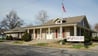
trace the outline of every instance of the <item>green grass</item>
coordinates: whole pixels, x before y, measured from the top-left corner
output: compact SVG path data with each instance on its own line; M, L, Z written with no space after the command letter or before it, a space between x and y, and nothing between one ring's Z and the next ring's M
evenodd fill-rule
M47 46L49 44L47 43L38 43L35 45L40 46Z
M72 45L72 49L73 48L79 49L85 46L83 45L78 44L76 45Z
M5 42L2 40L0 40L0 42Z
M21 41L16 41L12 43L16 44L23 44L25 42Z

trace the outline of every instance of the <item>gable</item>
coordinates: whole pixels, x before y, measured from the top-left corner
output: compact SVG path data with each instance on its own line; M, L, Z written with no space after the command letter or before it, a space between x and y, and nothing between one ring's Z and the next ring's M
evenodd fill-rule
M88 22L86 16L83 18L84 19L80 21L82 22L78 23L82 26L90 29L89 23Z
M57 18L54 22L56 24L61 24L61 19Z

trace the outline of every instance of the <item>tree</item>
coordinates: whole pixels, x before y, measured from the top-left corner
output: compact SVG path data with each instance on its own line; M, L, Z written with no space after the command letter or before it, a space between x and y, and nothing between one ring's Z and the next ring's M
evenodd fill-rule
M32 27L34 25L31 23L25 26L29 27Z
M47 12L43 10L39 11L38 15L36 17L41 24L43 24L47 21L48 17Z
M17 27L21 27L23 24L23 20L21 20L18 16L15 11L14 12L13 10L8 13L10 14L7 14L5 18L1 21L1 25L0 26L5 29L12 29Z

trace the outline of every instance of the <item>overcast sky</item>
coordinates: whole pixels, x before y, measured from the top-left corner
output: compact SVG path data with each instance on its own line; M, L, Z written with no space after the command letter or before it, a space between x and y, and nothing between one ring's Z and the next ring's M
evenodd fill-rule
M36 19L35 17L40 10L44 10L47 11L49 18L50 19L56 18L58 17L62 17L62 8L61 4L62 0L0 0L0 20L2 20L5 16L7 14L12 10L15 10L20 18L24 20L25 23L29 24L33 23L31 24L35 24ZM98 23L98 0L64 0L64 4L66 11L63 16L64 17L71 17L75 16L86 15L88 20L91 25Z

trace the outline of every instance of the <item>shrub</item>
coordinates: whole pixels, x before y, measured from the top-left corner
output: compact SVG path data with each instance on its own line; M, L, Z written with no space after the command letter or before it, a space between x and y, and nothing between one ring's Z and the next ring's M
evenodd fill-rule
M13 38L10 34L10 36L8 36L7 35L6 40L13 40Z
M90 47L88 46L92 44L92 37L90 35L89 36L87 32L84 32L84 37L85 35L84 40L84 44L85 48L86 48Z
M30 41L31 39L31 37L29 33L25 32L23 36L22 35L22 40L25 41Z
M98 37L97 36L92 39L92 40L98 42Z
M65 39L58 41L61 45L64 45L66 41L66 39Z
M96 40L98 40L98 37L95 37Z

